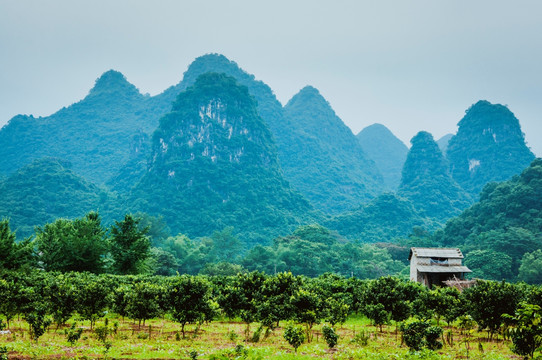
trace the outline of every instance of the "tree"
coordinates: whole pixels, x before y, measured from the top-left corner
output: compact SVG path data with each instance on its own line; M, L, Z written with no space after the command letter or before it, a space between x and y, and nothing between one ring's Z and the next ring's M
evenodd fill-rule
M178 262L174 255L169 251L159 248L154 247L151 248L150 267L154 275L168 276L172 276L176 274L178 267Z
M264 281L261 290L261 299L258 300L259 304L258 309L258 318L265 325L270 327L274 324L278 327L280 320L285 320L292 319L294 315L294 311L291 300L295 293L299 290L302 285L302 281L300 277L293 276L291 272L283 272L273 276L267 276Z
M73 279L74 278L66 274L53 274L46 278L45 292L47 301L49 304L49 312L53 315L53 319L57 326L57 329L69 320L76 308L77 297L77 290Z
M144 272L143 265L150 255L150 240L146 235L148 228L138 229L139 220L130 214L126 214L124 220L119 222L115 220L115 224L111 228L110 252L114 262L112 266L115 273L120 274L136 274Z
M479 325L480 329L487 329L490 340L498 330L503 322L502 315L515 313L517 307L523 296L523 294L517 286L505 282L485 281L479 280L476 286L464 290L462 295L466 301L466 305L468 312Z
M0 314L4 316L6 320L9 329L10 321L16 315L19 309L17 305L18 305L18 299L17 295L20 290L20 286L11 280L0 279Z
M16 234L10 230L8 218L0 221L0 269L9 269L11 270L18 269L25 264L29 264L31 262L32 248L30 244L30 239L27 239L19 243L16 242Z
M512 341L511 351L526 358L533 358L534 352L542 347L542 312L540 306L522 303L516 311L514 317L507 314L504 316L508 321L512 323L512 327L508 328L507 332Z
M245 334L248 340L250 329L250 324L258 319L259 309L262 299L261 292L265 279L265 275L256 271L249 273L240 273L232 279L231 283L226 286L223 290L222 296L220 297L219 302L226 316L231 317L239 316L243 322L247 324Z
M101 273L104 269L104 262L107 251L107 243L105 239L105 233L101 225L101 220L99 214L95 212L90 212L82 218L73 220L57 219L54 223L46 224L43 228L39 227L36 230L37 233L35 242L38 252L38 261L41 267L47 271L86 271L96 273Z
M136 282L127 294L126 305L126 313L132 318L138 320L138 327L141 328L141 321L145 325L145 320L153 318L159 315L161 311L159 304L159 296L163 293L163 289L160 285L148 282Z
M211 293L209 284L204 278L186 275L182 275L168 279L166 293L167 303L172 315L173 319L181 324L181 329L184 339L185 335L185 324L196 323L200 324L206 321L210 321L214 317L215 311L215 305L211 299Z
M390 319L397 322L405 320L409 317L412 306L411 304L420 288L416 285L413 286L400 280L397 278L388 276L373 280L368 283L367 288L364 294L363 301L366 306L365 314L377 325L381 327ZM383 312L390 314L386 317Z
M539 249L533 252L524 254L519 269L518 280L526 282L530 284L542 284L542 250Z
M299 346L304 342L305 338L302 328L298 326L294 326L293 324L289 324L284 330L284 337L287 342L293 347L296 353Z
M322 301L320 298L318 293L306 288L302 288L294 294L291 300L292 305L294 310L293 314L294 318L297 322L305 324L305 329L308 343L312 341L312 329L314 325L320 323L320 322L324 316L322 308Z
M77 305L76 306L77 311L83 319L90 320L92 329L97 318L104 316L105 309L109 306L111 298L111 285L106 278L95 276L91 274L83 274L78 279Z
M505 253L499 252L492 250L473 250L466 254L465 265L472 269L476 277L488 280L496 280L498 281L506 279L511 279L513 275L512 270L512 258Z

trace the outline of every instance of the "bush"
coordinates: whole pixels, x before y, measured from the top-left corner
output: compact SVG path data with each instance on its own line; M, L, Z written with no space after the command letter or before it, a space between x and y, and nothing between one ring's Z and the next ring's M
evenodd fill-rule
M353 339L352 338L351 342L362 346L367 346L370 338L370 334L364 330L361 330L361 331L357 333Z
M419 351L426 347L431 350L436 350L442 348L443 344L439 339L443 332L441 327L437 326L432 326L426 321L416 319L412 319L400 325L401 330L403 334L403 339L405 343L410 349L412 351Z
M76 323L74 322L70 328L70 329L65 331L67 338L68 343L72 346L76 345L75 344L80 338L82 334L83 330L82 328L76 328Z
M334 348L337 344L338 340L338 336L333 328L334 327L328 326L326 323L322 328L324 338L329 348Z
M291 324L290 324L288 325L287 325L284 331L284 337L287 342L293 347L294 347L295 352L297 352L297 348L305 341L304 330L299 326L295 326Z

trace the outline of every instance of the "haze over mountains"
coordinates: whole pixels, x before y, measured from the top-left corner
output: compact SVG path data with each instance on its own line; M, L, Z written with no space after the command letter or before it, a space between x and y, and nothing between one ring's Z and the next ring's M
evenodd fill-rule
M307 85L283 107L268 86L222 55L211 54L197 58L190 66L180 82L154 97L143 95L118 72L111 70L102 75L84 99L47 117L16 116L0 130L0 192L0 216L10 216L14 227L26 236L32 227L50 221L50 217L35 214L49 213L53 218L81 216L80 212L99 209L107 216L128 211L139 211L163 218L174 233L203 236L232 225L247 246L268 241L277 236L287 233L300 224L321 223L349 238L378 242L408 235L414 226L435 229L474 203L485 183L508 179L524 170L534 158L524 141L519 122L506 107L481 101L470 107L461 121L456 135L437 144L429 133L421 132L413 138L410 150L383 125L374 124L354 136L317 89ZM33 191L33 205L23 212L27 200L14 196L17 190ZM56 208L46 204L57 200L66 206ZM68 196L65 192L79 194L80 198ZM36 160L53 156L56 160ZM53 182L38 179L37 174Z

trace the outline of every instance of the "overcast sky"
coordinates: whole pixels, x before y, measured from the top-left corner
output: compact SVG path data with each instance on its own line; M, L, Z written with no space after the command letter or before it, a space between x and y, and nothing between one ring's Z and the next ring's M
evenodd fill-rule
M376 122L384 124L406 143L420 130L430 131L436 139L457 130L457 124L468 107L480 99L508 105L519 119L529 145L538 156L542 156L542 1L459 0L395 1L376 0L368 1L254 1L204 1L36 0L0 0L0 127L17 114L48 115L83 98L101 74L111 68L120 71L143 93L157 94L180 81L189 64L198 56L208 53L221 53L270 86L283 104L305 85L315 86L354 133Z

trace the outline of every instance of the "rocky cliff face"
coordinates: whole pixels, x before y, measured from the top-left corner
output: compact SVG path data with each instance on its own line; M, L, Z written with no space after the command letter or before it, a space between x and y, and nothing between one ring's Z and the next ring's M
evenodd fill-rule
M450 171L454 179L466 190L472 194L478 195L484 185L489 182L506 180L513 176L518 174L529 165L534 158L533 154L526 145L518 120L507 107L497 104L492 104L487 101L479 101L468 109L463 119L459 122L457 135L451 138L448 145L447 154L450 164Z
M412 145L403 169L401 183L398 194L410 200L415 208L422 216L444 222L448 219L457 215L471 204L472 200L467 194L451 177L448 170L448 164L431 134L421 131L411 141Z
M256 230L261 234L278 234L299 223L305 212L310 212L310 206L301 196L291 191L287 182L283 179L271 133L258 114L255 101L250 95L246 87L238 85L235 79L224 74L206 73L198 78L192 87L179 95L173 106L173 111L161 118L159 128L153 133L151 154L148 171L131 195L132 202L139 210L162 215L174 232L183 232L193 236L207 235L214 230L220 230L226 226L233 226L250 239L250 232ZM265 239L252 237L250 241L261 242Z
M379 124L374 124L365 128L356 135L362 148L369 158L374 161L378 169L383 177L385 186L389 190L396 191L400 184L402 170L408 151L407 146L400 140L387 128L383 125Z

